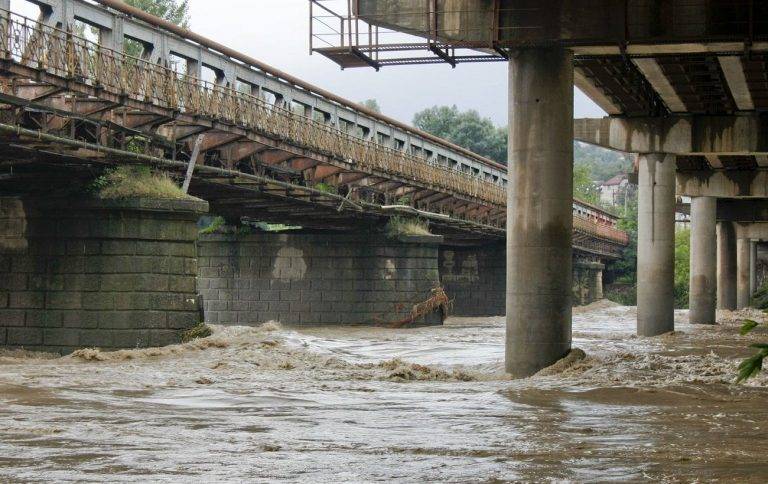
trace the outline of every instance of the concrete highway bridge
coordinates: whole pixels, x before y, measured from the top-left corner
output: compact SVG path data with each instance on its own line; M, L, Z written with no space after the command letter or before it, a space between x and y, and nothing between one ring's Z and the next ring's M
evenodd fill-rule
M571 346L570 279L565 252L570 248L570 201L563 198L562 181L570 175L571 138L639 155L638 334L653 337L673 330L674 217L676 196L691 196L691 319L693 323L714 324L716 306L729 309L747 307L755 283L756 243L766 239L766 217L768 133L765 114L768 109L768 0L449 0L393 0L385 2L361 0L351 2L351 11L331 16L315 1L315 10L333 29L311 35L328 43L313 42L315 49L344 67L406 65L435 63L508 62L510 77L510 195L517 216L508 218L507 371L520 376L529 375L567 354ZM572 124L574 83L610 115L602 119L581 119ZM387 42L392 31L411 34L410 41ZM345 35L338 35L336 25L343 26Z
M272 319L291 324L440 323L449 304L457 314L496 315L505 313L505 247L508 175L505 166L345 100L216 43L113 0L34 0L40 16L31 20L10 11L10 0L0 0L0 276L0 345L67 351L84 345L111 348L162 344L178 341L179 332L199 322L201 294L207 322L245 325ZM616 228L616 217L600 209L571 199L571 178L561 177L562 196L569 200L567 267L575 264L570 289L576 302L588 302L602 296L602 269L620 255L628 236ZM94 200L86 190L106 166L146 164L172 173L197 200ZM198 239L197 220L205 213L221 215L234 226L245 220L302 226L300 232L209 235ZM434 236L387 239L380 228L395 215L427 219Z

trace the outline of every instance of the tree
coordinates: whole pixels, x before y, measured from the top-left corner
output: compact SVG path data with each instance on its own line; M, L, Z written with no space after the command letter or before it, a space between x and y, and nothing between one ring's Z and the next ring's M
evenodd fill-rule
M682 309L688 308L689 304L690 270L690 229L685 228L675 232L674 288L675 308Z
M189 14L189 0L124 0L128 4L184 28L188 28L190 19Z
M600 197L599 188L592 178L591 170L587 166L581 165L574 165L574 177L573 194L576 199L595 205L600 205Z
M183 28L189 28L189 9L188 0L124 0L127 4L175 24ZM134 57L142 57L145 48L138 42L128 39L127 38L124 47L124 52L128 55Z
M364 107L372 111L377 113L381 113L382 112L377 100L375 99L368 99L366 100L359 103L359 104Z
M473 152L503 164L507 164L507 134L505 129L496 127L489 118L482 118L476 110L472 110L461 112L455 105L450 107L446 106L436 106L417 113L414 117L413 123L415 127L463 147Z

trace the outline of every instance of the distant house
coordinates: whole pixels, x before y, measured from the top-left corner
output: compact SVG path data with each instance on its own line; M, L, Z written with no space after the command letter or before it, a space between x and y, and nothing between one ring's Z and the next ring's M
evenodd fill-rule
M599 185L600 193L600 199L602 203L610 205L622 205L626 197L629 187L629 180L627 174L619 174Z

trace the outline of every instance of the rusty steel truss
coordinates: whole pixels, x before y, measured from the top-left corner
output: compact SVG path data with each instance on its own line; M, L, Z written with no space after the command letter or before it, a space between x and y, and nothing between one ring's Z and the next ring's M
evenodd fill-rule
M458 238L483 239L504 237L506 218L506 191L501 185L359 137L263 97L236 89L236 85L206 82L163 65L107 48L78 35L70 28L58 28L0 11L0 151L2 155L0 182L16 187L45 178L46 171L130 163L151 164L178 174L193 170L190 192L211 202L213 211L234 218L242 217L321 228L346 227L361 223L376 223L396 213L425 217L441 232ZM609 227L575 219L576 230L619 247L626 243L626 234Z

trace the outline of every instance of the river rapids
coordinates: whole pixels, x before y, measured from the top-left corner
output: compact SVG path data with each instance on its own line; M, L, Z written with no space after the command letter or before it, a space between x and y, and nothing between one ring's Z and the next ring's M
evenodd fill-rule
M213 337L173 347L106 352L85 349L66 357L0 349L0 482L54 481L197 482L290 480L299 482L440 481L629 481L678 482L705 481L765 482L768 477L768 376L764 374L743 385L733 384L739 361L751 353L747 345L768 339L766 331L743 337L737 333L743 317L762 318L758 312L719 313L719 326L689 326L686 311L676 312L676 333L655 338L635 337L635 310L602 301L574 311L574 343L587 357L572 358L525 380L510 380L503 372L504 318L454 318L442 327L409 329L357 328L284 329L271 322L258 327L214 327Z

